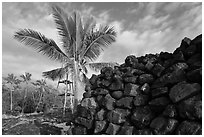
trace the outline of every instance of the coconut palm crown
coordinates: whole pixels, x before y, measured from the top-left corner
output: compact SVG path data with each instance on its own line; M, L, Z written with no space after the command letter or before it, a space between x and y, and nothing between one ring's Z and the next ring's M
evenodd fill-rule
M78 79L79 81L79 76L80 72L86 74L87 72L87 66L96 70L100 70L103 66L111 66L118 65L115 63L92 63L97 59L104 48L109 46L113 42L114 42L116 37L116 33L113 28L106 25L104 26L96 27L96 23L93 17L87 17L83 21L79 13L80 12L75 11L69 15L62 10L62 9L57 6L52 6L52 13L60 38L61 42L60 46L56 44L54 40L47 38L42 34L38 32L31 29L22 29L16 32L14 36L15 39L23 43L27 46L29 46L35 49L39 52L47 56L51 59L62 63L62 67L49 71L43 72L43 76L50 79L54 80L58 80L66 76L66 74L74 74L74 83L75 87Z

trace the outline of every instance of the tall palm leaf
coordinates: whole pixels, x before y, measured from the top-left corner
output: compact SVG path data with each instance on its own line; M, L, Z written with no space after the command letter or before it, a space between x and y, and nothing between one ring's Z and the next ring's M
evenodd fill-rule
M40 33L30 29L21 29L21 30L15 33L14 38L19 41L23 43L28 46L30 46L35 49L39 52L45 55L54 60L60 61L61 62L68 61L68 57L64 54L54 41L54 40L46 38L45 36Z

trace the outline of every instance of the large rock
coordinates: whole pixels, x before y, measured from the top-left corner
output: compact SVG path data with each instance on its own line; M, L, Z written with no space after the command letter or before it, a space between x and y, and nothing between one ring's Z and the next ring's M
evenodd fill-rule
M201 83L202 81L202 68L198 68L200 69L196 69L191 71L187 73L187 77L188 81L193 82Z
M165 69L161 64L157 63L158 64L155 64L154 68L152 70L153 74L157 76L158 77L160 77L162 73Z
M75 126L72 130L72 134L75 135L87 135L87 129L85 127L81 126Z
M153 89L151 92L151 94L153 98L161 96L168 93L168 87L158 87L160 88Z
M104 78L109 80L110 79L112 78L113 74L113 68L109 67L105 67L101 69L101 74L103 74Z
M138 59L133 55L129 55L131 56L127 56L125 60L125 64L130 67L132 67L136 65L137 63L138 65Z
M150 74L143 74L139 76L139 82L140 84L151 83L154 81L154 77Z
M178 121L174 119L167 119L163 117L155 117L157 118L153 119L150 125L150 126L153 130L156 135L168 135L173 133L176 128L176 127L178 123Z
M177 71L174 71L171 73L164 74L164 75L157 79L155 79L157 80L153 83L152 88L162 87L165 86L169 84L173 84L186 80L185 71L181 70Z
M95 118L96 120L100 120L101 121L105 119L106 117L105 118L106 112L104 109L102 109L96 113Z
M136 84L137 82L138 76L133 76L129 77L124 77L123 80L125 83L131 83Z
M85 118L81 117L77 117L75 120L75 123L85 126L88 130L89 129L92 127L93 121L92 119L89 120Z
M150 101L149 104L149 105L154 106L160 107L163 106L168 106L166 105L170 104L170 102L169 98L165 97L160 97L156 98Z
M112 135L116 135L120 128L120 126L112 123L109 123L109 125L106 131L106 134Z
M107 124L107 122L105 121L95 121L95 128L94 133L98 133L104 131Z
M117 75L114 75L113 80L111 84L108 88L109 88L109 90L113 91L120 90L124 90L124 85L121 77Z
M182 83L179 83L173 87L171 89L169 95L170 99L175 103L176 102L178 102L191 96L197 94L195 93L199 93L201 90L201 86L197 83L190 84L185 82L180 82Z
M174 118L178 116L177 109L176 111L176 106L174 105L168 105L163 112L163 115L170 118Z
M93 117L94 114L94 110L93 112L92 109L88 109L85 107L79 105L77 108L77 114L80 118L81 117L88 119L93 119L94 115Z
M137 135L153 135L153 133L151 129L146 129L148 128L144 129L136 130L134 134Z
M118 107L131 109L132 107L133 97L124 97L122 98L117 101L116 102L116 106Z
M121 91L113 91L111 94L114 99L118 99L122 98L123 94L123 92Z
M140 86L135 84L127 83L129 84L125 84L125 88L124 93L125 96L135 96L140 93Z
M113 110L114 109L115 99L110 96L112 95L108 94L104 97L103 104L106 108L106 109L111 110Z
M137 94L134 98L134 105L137 106L143 106L147 104L148 100L149 97L146 95L141 94Z
M89 109L96 109L97 107L97 103L96 103L94 98L93 97L91 98L84 98L81 103L81 106Z
M135 127L139 128L143 128L148 125L149 125L153 117L153 114L151 110L148 106L143 106L145 107L136 107L134 111L133 112L133 116L132 114L131 119Z
M143 92L141 93L148 94L150 93L150 87L148 83L146 83L139 89Z
M103 88L98 88L96 89L95 89L93 93L95 94L93 95L105 95L109 93L109 91Z
M200 123L188 121L183 121L178 127L176 131L176 134L179 135L202 135L202 127Z
M180 117L184 118L185 119L189 119L193 120L196 119L200 119L201 121L202 117L202 95L200 94L197 95L182 101L179 103L178 108Z
M116 109L111 111L107 114L107 118L109 122L116 124L120 124L126 122L126 118L130 113L131 112L125 109L117 109L119 108Z
M122 126L119 132L118 131L118 135L132 135L133 133L133 131L134 127L132 126Z

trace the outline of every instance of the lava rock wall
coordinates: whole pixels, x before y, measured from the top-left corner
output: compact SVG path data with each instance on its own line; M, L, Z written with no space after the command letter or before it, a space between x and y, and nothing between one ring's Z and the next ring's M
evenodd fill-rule
M164 135L175 134L182 135L186 134L190 135L197 134L202 134L202 35L200 35L191 41L188 37L183 39L180 46L173 53L163 52L159 54L149 54L144 56L138 57L131 55L125 59L125 63L112 69L108 67L102 69L100 75L94 75L89 79L90 84L86 85L85 92L80 105L78 106L76 115L74 121L74 127L72 130L72 134L118 135Z

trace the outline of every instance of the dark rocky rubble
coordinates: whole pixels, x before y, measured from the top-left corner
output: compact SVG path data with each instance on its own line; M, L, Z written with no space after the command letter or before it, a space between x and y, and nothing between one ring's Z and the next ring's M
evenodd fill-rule
M202 34L191 40L188 38L184 38L178 48L173 53L163 52L159 54L148 54L144 56L138 57L131 55L125 59L125 63L113 69L111 68L103 68L98 76L94 74L90 79L90 84L86 85L86 91L81 103L78 107L78 111L74 120L74 126L72 134L89 134L128 135L168 135L172 134L187 135L202 134Z

